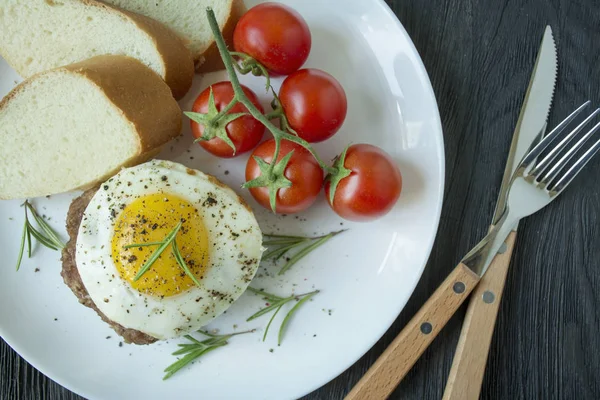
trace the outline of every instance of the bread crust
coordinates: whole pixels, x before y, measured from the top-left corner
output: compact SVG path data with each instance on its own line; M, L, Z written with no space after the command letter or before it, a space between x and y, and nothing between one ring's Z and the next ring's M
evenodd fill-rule
M165 74L164 79L168 86L171 88L172 94L176 99L183 97L191 87L194 74L194 62L191 54L180 37L164 25L156 21L141 15L137 14L94 0L66 0L70 2L78 2L84 6L96 8L104 12L118 15L121 19L128 20L146 34L152 41L161 57ZM23 66L16 65L5 51L0 48L0 54L18 71L20 75L26 77L23 71ZM59 6L61 2L65 0L46 0L47 4Z
M197 73L207 73L224 69L224 65L218 50L216 43L213 39L210 45L203 54L195 56L195 60L194 60ZM242 15L246 12L246 8L242 0L233 0L230 14L222 30L222 34L228 46L228 48L233 49L233 33L238 22Z
M161 146L173 139L180 134L182 123L182 112L176 101L170 97L169 89L155 72L136 59L126 56L116 56L107 55L95 57L81 62L58 68L79 74L94 82L112 103L123 112L124 116L134 125L140 138L140 153L145 153Z
M173 96L177 99L182 98L189 90L192 84L194 73L194 63L192 55L185 45L182 39L174 32L161 23L148 17L121 9L117 10L129 16L134 23L141 29L148 33L162 57L165 71L165 81L171 89ZM109 8L118 9L115 7L100 3Z
M97 178L78 187L73 187L66 190L85 189L91 187L117 172L122 167L133 166L151 159L161 150L162 146L178 136L181 132L182 120L182 112L166 84L156 73L139 61L131 57L106 55L96 57L77 63L36 74L18 85L0 101L0 110L7 106L9 102L35 80L46 74L61 73L71 73L81 75L97 86L110 102L122 112L123 116L134 126L139 138L138 155L132 158L118 168L98 176ZM19 197L36 197L53 193L24 193L18 196L10 193L0 193L0 199L9 199Z

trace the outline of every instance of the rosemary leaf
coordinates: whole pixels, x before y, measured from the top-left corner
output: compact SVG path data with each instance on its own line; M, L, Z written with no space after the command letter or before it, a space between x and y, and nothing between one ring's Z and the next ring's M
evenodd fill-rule
M301 305L313 296L320 292L317 290L307 294L298 301L294 306L287 314L284 319L280 327L278 337L278 345L280 345L287 325L292 316L298 309Z
M190 335L185 335L184 337L189 340L196 344L200 344L202 343Z
M190 362L195 358L199 357L206 349L202 348L199 348L188 354L170 365L163 371L168 373L163 377L163 381L167 379L180 369L186 365Z
M59 250L59 246L58 248L51 240L46 237L40 232L34 228L32 224L28 221L26 221L27 230L31 233L35 239L43 245L53 250Z
M309 238L301 236L281 235L273 234L263 234L264 238L265 237L280 239L288 239L301 240L312 239L310 238Z
M182 347L178 350L172 353L172 355L176 356L190 353L191 352L198 350L199 348L197 345L193 344L184 344L182 345L178 345Z
M265 246L275 246L288 244L297 243L307 240L291 239L278 239L276 240L267 240L262 243Z
M276 262L280 260L281 258L287 254L288 250L285 250L281 252L274 257L274 261Z
M260 310L256 313L249 317L246 321L250 321L259 317L281 306L294 299L294 297L289 297L283 299L268 306Z
M214 338L220 337L218 336L220 335L212 334L206 331L198 330L197 332L209 337Z
M193 343L179 344L180 349L172 353L172 355L179 355L186 354L199 349L204 348L208 348L214 345L225 341L224 337L220 337L214 340L212 339L208 339L201 342L195 339L188 335L184 336Z
M280 310L281 310L282 306L281 306L277 308L277 309L270 319L265 329L265 331L263 337L263 343L266 339L266 337L269 330L271 324Z
M191 278L194 283L199 287L201 287L200 283L194 275L187 265L178 248L176 243L176 239L174 238L173 237L172 244L172 250L176 260L179 265L184 271L187 276Z
M265 290L259 290L252 287L248 287L247 290L255 294L263 296L266 299L273 301L279 301L285 299L283 298L278 296L264 291Z
M176 345L181 348L197 347L198 346L194 343L184 343ZM171 353L174 354L176 353Z
M322 237L313 243L307 246L301 250L292 257L290 259L281 269L277 275L281 275L288 270L299 261L308 254L328 241L332 237L338 233L331 233Z
M21 241L19 254L16 267L16 271L19 271L23 256L25 243L25 239L27 235L27 225L24 225ZM30 245L29 248L29 252L31 248L31 246Z
M144 243L136 244L132 244L123 246L124 249L126 249L138 247L145 247L159 245L163 244L163 242L146 242Z
M135 281L139 280L143 274L147 272L153 264L160 256L169 245L171 244L182 225L181 220L177 225L167 236L160 246L151 256L148 260L136 275L133 280Z
M28 251L28 258L31 258L32 256L33 249L31 239L31 232L29 231L27 223L25 223L24 229L25 229L27 237ZM25 221L28 221L28 207L24 207L25 213Z
M262 256L262 260L266 260L272 257L277 257L281 255L295 247L301 244L303 242L297 243L297 242L292 244L278 248L269 251Z
M25 200L25 206L30 210L36 221L46 235L46 236L57 248L62 250L66 246L60 239L57 234L48 224L37 212L29 202Z
M32 257L33 245L32 247L31 236L31 232L27 228L27 224L25 224L24 228L26 231L27 238L28 252L28 258L30 258Z

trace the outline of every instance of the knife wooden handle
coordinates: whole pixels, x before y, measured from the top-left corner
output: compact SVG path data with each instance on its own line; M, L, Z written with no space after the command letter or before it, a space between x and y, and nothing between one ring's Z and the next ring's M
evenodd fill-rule
M480 278L465 265L459 264L439 287L361 379L347 396L346 400L360 400L365 399L374 400L387 398L460 306L476 286Z
M498 255L494 258L487 271L480 281L470 300L448 380L442 400L477 400L479 397L495 323L499 309L501 298L516 237L516 232L512 231L505 241L507 247L504 253Z

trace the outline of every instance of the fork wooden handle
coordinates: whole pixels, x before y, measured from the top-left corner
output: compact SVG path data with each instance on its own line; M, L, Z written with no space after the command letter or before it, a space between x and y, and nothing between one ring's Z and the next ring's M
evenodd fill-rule
M471 297L463 325L443 398L445 400L475 400L479 399L480 392L497 315L509 265L517 233L513 231L509 235L505 242L507 246L505 252L496 256L478 285Z
M346 400L377 399L386 399L422 354L475 287L480 277L463 264L459 264L439 287L408 324L372 366L347 396Z

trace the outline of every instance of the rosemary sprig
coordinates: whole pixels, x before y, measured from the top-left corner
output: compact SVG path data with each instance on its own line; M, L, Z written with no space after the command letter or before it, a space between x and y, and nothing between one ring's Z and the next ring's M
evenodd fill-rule
M265 341L270 327L275 317L284 305L294 300L298 301L287 313L280 327L278 335L278 345L281 344L285 330L291 318L301 305L320 291L316 290L311 292L297 295L293 295L284 298L267 292L250 287L248 287L248 290L255 294L262 296L266 300L271 301L272 303L258 311L247 319L248 322L255 319L274 310L276 311L271 317L265 329L263 337L263 342Z
M180 267L183 269L187 276L189 276L196 285L200 287L201 285L200 283L188 267L182 255L181 254L174 238L172 244L172 250L176 260Z
M132 244L124 246L125 249L147 246L152 245L160 245L152 254L136 275L133 280L136 281L140 279L151 267L154 263L166 249L174 240L182 225L181 220L175 227L165 238L162 242L145 243L137 244Z
M34 218L46 235L51 242L61 249L65 247L65 245L60 239L56 233L45 221L42 217L40 217L36 211L30 203L26 200L25 205L31 212Z
M16 268L17 272L20 268L24 253L25 244L27 241L28 254L28 258L32 258L33 249L31 237L33 236L39 243L53 250L62 250L65 246L56 233L42 217L41 218L35 209L27 199L23 204L25 212L25 220L21 238L20 248ZM29 219L29 211L40 229L39 230L35 228Z
M200 287L200 283L189 268L177 245L176 238L177 234L182 226L181 220L172 231L167 235L163 241L159 242L149 242L136 244L132 244L124 246L124 249L152 246L160 246L153 253L134 278L134 281L139 280L151 267L170 244L176 261L188 277L190 277L195 284Z
M261 296L267 300L274 301L278 301L284 299L280 297L272 294L270 294L262 290L259 290L249 286L247 290L253 293Z
M317 293L319 292L317 291L307 294L298 301L287 314L284 319L280 327L278 335L278 344L281 344L282 338L288 323L292 316L303 303L304 303Z
M31 245L30 238L28 235L27 228L27 224L24 224L24 226L21 240L20 249L17 262L16 270L18 271L20 267L22 261L24 250L25 242L25 238L28 237L29 239L28 252L29 250L29 257L31 257Z
M179 344L180 349L171 354L177 356L183 356L164 370L166 373L162 380L165 380L174 375L175 373L203 355L220 347L227 345L230 338L237 335L256 332L255 329L247 331L234 333L223 335L217 335L202 331L198 331L209 338L201 341L189 335L183 336L191 342L189 343Z
M262 340L264 342L266 339L267 334L272 323L279 311L281 310L282 306L279 306L273 314L268 323L265 329ZM281 341L281 337L279 337L279 342Z
M289 250L300 248L300 250L293 256L289 258L279 271L277 275L282 275L305 256L328 241L333 237L346 230L343 230L316 237L310 237L292 236L268 234L264 235L266 239L262 244L268 247L268 251L262 256L262 260L273 259L276 261L283 257Z

